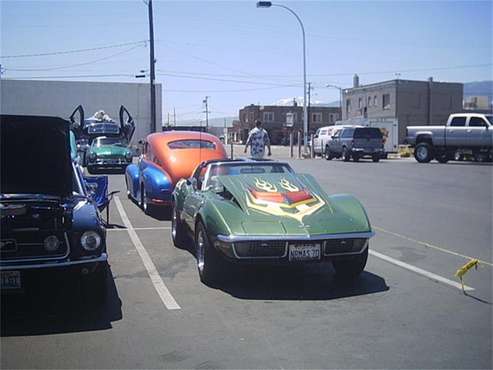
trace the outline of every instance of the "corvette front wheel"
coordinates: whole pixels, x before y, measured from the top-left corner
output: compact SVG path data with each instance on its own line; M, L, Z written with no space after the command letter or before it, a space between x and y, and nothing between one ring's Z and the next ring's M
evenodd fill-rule
M171 219L171 233L173 242L176 247L181 248L183 247L183 245L186 236L183 223L180 217L176 208L176 203L173 204Z
M360 254L353 257L349 257L337 258L332 261L334 269L335 269L337 278L343 280L350 280L356 278L364 269L366 265L368 256L368 246L364 252Z
M198 221L195 234L196 259L199 275L202 282L207 285L211 283L216 282L219 278L220 270L221 272L220 265L221 261L213 245L210 244L205 227L201 221Z

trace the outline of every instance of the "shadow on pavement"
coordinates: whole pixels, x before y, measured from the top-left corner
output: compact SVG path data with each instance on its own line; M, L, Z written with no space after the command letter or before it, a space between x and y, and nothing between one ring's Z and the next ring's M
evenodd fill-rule
M383 278L370 272L365 271L353 281L347 282L337 280L331 263L322 263L294 267L254 268L242 269L232 274L232 278L213 287L241 299L268 300L327 300L371 294L390 290Z
M104 303L96 303L93 298L87 294L81 294L80 286L75 278L62 279L59 274L56 278L47 279L43 277L34 281L30 281L24 291L1 294L1 328L0 332L2 337L15 336L42 335L112 329L111 323L122 319L121 302L110 270L107 280L107 295Z

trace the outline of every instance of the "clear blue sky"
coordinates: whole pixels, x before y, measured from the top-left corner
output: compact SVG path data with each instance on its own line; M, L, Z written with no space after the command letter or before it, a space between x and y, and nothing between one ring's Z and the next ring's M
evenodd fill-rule
M396 78L398 72L403 79L425 79L431 76L440 81L463 82L492 79L492 50L493 10L491 1L384 2L374 1L349 2L323 1L282 1L302 17L306 30L308 79L315 86L312 101L329 102L339 99L337 90L325 88L327 82L350 88L353 74L358 73L363 84ZM302 95L301 33L295 18L282 8L257 9L254 1L154 1L157 82L164 84L163 119L175 106L178 120L202 119L202 99L210 95L211 117L237 115L239 108L251 103L271 104L279 100ZM21 58L4 58L11 55L45 53L128 43L148 39L147 7L141 0L131 1L1 1L1 47L3 78L37 77L51 80L55 76L114 75L103 77L71 77L63 79L138 82L133 76L149 66L148 47L142 44L84 52Z

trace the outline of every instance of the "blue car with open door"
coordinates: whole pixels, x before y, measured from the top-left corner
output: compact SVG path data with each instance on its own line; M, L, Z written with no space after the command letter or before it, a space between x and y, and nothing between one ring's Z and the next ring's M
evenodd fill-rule
M71 156L70 125L68 121L56 117L0 115L1 154L0 161L0 287L2 292L23 289L39 273L49 271L56 275L71 274L80 279L82 289L88 291L93 300L102 301L106 298L107 274L106 224L100 213L109 203L107 192L107 176L94 177L86 181L80 168Z

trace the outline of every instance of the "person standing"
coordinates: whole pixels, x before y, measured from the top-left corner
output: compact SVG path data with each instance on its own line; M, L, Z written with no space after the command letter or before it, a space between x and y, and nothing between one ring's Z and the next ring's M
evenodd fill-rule
M244 153L247 153L247 149L250 144L250 149L251 157L255 159L261 159L264 157L265 149L266 145L268 149L268 156L271 156L271 152L270 141L269 136L266 130L262 127L262 123L259 119L255 121L255 127L249 133L248 138L245 145Z

